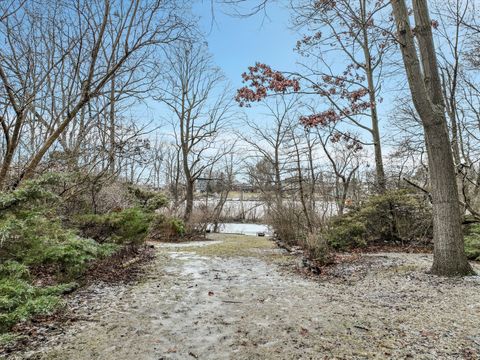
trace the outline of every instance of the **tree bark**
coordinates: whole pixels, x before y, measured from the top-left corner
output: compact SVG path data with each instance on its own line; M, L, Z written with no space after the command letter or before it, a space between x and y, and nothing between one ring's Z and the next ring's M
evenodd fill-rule
M116 103L115 94L115 76L113 76L111 81L110 96L110 100L109 123L109 146L108 165L111 175L115 174L116 169L115 168L115 162L116 144L115 140L116 132L116 116L115 101Z
M26 114L25 108L19 105L16 100L14 92L2 67L0 65L0 79L1 79L13 108L16 115L15 125L12 133L10 136L9 130L3 118L1 118L2 127L6 141L6 150L4 159L1 163L0 174L0 190L2 190L5 184L6 179L11 166L14 155L20 139L22 126L24 122Z
M431 272L437 275L449 276L468 275L474 273L465 255L455 171L444 108L441 86L431 28L431 24L426 0L413 0L413 4L416 26L413 33L410 24L407 7L404 0L392 0L393 12L398 31L398 37L413 103L422 121L428 155L433 211L434 255L434 259ZM420 65L414 40L414 31L418 41L422 64Z
M377 106L375 83L373 73L372 58L369 46L370 43L368 33L366 26L367 26L366 22L368 18L368 14L365 13L366 9L365 5L360 8L362 8L362 18L365 22L362 29L363 35L363 50L365 58L365 70L368 86L371 116L371 131L373 140L376 171L376 190L380 193L384 193L386 190L386 181L383 163L382 151Z
M186 185L186 201L184 217L185 222L189 221L193 210L194 194L194 182L189 180L187 180Z

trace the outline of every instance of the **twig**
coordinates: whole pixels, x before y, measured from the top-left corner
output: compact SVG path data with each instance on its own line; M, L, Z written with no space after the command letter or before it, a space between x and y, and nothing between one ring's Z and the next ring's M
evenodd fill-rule
M464 197L466 201L464 202L460 200L459 199L459 204L467 209L476 220L476 221L473 222L479 222L477 221L480 220L480 213L474 210L468 201L465 193L464 188L462 190ZM432 202L432 197L429 191L419 185L408 179L404 177L402 179L412 186L420 190L426 194L429 198L430 202ZM473 221L467 221L466 223L472 222Z
M359 325L354 325L355 328L361 329L366 331L370 331L370 329L366 327Z
M428 190L417 184L405 177L402 179L410 185L423 192L428 196L430 201L432 201L432 198L430 192Z

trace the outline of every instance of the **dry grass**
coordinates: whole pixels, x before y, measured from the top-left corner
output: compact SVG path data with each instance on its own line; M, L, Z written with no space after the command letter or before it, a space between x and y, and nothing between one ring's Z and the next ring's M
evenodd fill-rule
M196 246L193 242L191 246L179 248L180 251L191 252L201 256L224 257L236 257L240 256L247 257L259 257L267 259L274 259L278 260L283 257L289 257L283 253L269 237L258 237L245 235L225 234L212 234L207 237L211 240L219 240L221 241L204 246Z

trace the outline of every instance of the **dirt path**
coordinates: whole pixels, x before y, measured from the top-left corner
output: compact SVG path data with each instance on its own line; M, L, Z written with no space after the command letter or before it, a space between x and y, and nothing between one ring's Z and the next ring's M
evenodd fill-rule
M261 238L223 235L217 241L176 246L168 245L159 246L157 260L152 264L144 281L136 285L109 287L101 284L75 296L70 302L71 310L82 320L68 326L56 335L51 335L41 348L18 355L17 359L99 359L103 360L220 359L480 359L480 276L461 279L441 279L424 274L430 262L428 255L387 254L365 255L346 264L332 268L329 276L309 279L291 270L293 259L274 247L273 243Z

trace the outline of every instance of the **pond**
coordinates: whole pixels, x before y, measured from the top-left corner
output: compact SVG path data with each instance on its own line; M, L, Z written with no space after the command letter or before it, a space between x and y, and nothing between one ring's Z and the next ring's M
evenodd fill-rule
M272 235L272 232L268 225L263 224L243 223L223 223L219 225L219 232L222 233L239 234L256 236L259 233L264 233L268 236ZM212 228L210 225L210 229Z
M268 205L263 201L257 200L228 199L224 205L221 214L221 218L226 219L243 219L248 222L255 222L262 221L268 211ZM318 214L324 217L329 217L337 214L336 204L333 202L317 201L316 205ZM206 206L212 209L217 203L218 199L212 197L207 201L204 199L198 199L194 201L194 207L201 208ZM295 206L300 207L300 202L294 202Z

